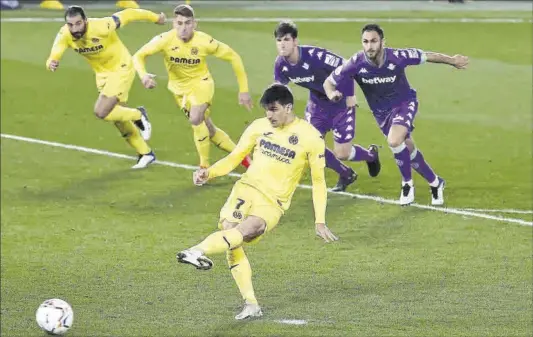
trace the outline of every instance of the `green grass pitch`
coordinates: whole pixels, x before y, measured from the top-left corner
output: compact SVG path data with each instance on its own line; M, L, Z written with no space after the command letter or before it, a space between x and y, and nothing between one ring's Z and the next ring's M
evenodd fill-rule
M278 227L259 243L248 248L256 292L265 314L263 319L237 323L233 318L243 304L222 256L214 256L215 268L208 272L197 272L176 262L174 253L196 243L217 228L218 213L236 178L223 177L202 188L193 187L190 170L160 165L133 173L130 161L78 151L1 138L1 336L43 336L34 319L35 310L44 299L59 297L72 304L76 316L69 336L532 336L532 240L531 213L515 214L480 213L522 220L527 225L394 205L339 195L329 195L327 219L330 227L341 239L336 244L325 244L315 237L310 190L298 189L290 209ZM414 137L432 167L447 180L447 207L459 208L531 210L532 40L531 23L383 23L389 46L412 47L471 56L471 66L466 72L435 64L409 68L408 76L419 95L420 105ZM112 125L97 120L91 111L97 95L92 71L81 57L68 50L57 73L46 72L45 62L60 22L1 23L1 133L10 134L133 155ZM144 90L137 78L130 94L130 106L144 105L150 110L154 131L151 143L160 160L189 165L198 165L191 129L166 88L166 78L160 55L151 58L147 68L158 75L159 86L153 91ZM256 104L263 89L272 81L272 67L276 52L272 32L276 23L231 23L201 22L198 28L231 45L243 58ZM377 179L367 177L365 164L351 164L361 175L348 192L397 199L399 191L399 171L364 101L357 113L356 141L362 145L382 144L383 171ZM237 84L229 64L212 58L208 61L217 86L212 114L214 122L237 140L246 125L263 114L257 106L251 114L237 105ZM301 43L327 47L346 57L360 49L359 32L362 23L326 23L300 22ZM133 22L119 33L132 53L154 36L168 27ZM311 17L310 12L229 12L200 9L199 17L234 16ZM325 13L323 17L364 17L373 16L430 17L440 13ZM27 10L1 14L5 17L61 17L61 13ZM416 175L417 203L428 205L430 196L424 181ZM307 92L295 87L298 115L304 111ZM279 320L305 320L303 325L282 324ZM336 176L327 170L328 186L335 184ZM91 16L105 16L112 11L88 11ZM442 13L446 17L463 17L469 13ZM223 157L223 152L212 149L214 158ZM519 17L521 13L508 13L502 17ZM477 12L474 17L495 15Z

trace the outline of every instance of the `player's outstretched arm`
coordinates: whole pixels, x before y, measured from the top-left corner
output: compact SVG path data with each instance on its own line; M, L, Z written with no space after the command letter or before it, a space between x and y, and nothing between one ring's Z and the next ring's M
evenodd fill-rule
M207 170L208 175L205 180L209 180L221 176L227 175L241 163L245 156L249 154L253 148L260 133L257 128L257 123L252 123L244 132L234 150L225 157L218 161Z
M131 22L140 21L147 21L162 25L166 23L166 17L164 13L158 14L148 10L140 9L133 9L129 8L118 12L112 15L112 16L115 21L116 25L116 29L125 26Z
M465 56L457 54L458 55L450 56L445 54L433 52L425 52L427 62L436 63L440 63L447 64L453 66L458 69L466 69L469 62L469 57Z
M161 51L164 47L166 43L166 40L163 35L158 35L138 50L133 56L133 63L134 67L140 78L145 88L150 89L154 88L156 86L155 75L147 72L146 67L146 57L152 55Z
M251 110L253 106L252 100L249 93L248 80L244 65L241 58L238 53L231 48L227 45L219 41L212 39L210 43L208 49L210 53L216 57L230 62L237 79L239 88L239 104L243 105L249 110Z
M57 34L52 47L51 52L46 62L47 69L53 72L58 68L60 60L65 51L68 47L67 40L68 36L63 27Z
M318 135L316 141L311 146L311 151L308 156L309 164L311 170L312 184L312 192L315 217L315 226L316 234L322 238L326 242L336 241L338 239L329 229L326 225L325 217L327 201L327 189L324 172L325 166L325 143Z

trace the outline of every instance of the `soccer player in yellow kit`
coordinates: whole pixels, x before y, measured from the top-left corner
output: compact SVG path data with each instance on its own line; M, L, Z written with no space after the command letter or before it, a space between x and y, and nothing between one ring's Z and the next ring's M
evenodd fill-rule
M155 160L155 156L146 142L151 136L151 125L148 119L146 110L142 107L135 109L124 106L128 99L128 94L135 77L135 73L131 55L118 36L116 30L133 21L149 21L159 24L164 24L166 19L163 13L157 14L150 11L138 9L128 9L115 13L111 17L99 18L87 18L83 8L76 6L70 6L65 13L65 19L66 23L60 30L56 37L49 57L46 63L47 68L51 71L56 71L59 65L59 61L67 48L71 48L85 58L95 73L97 87L100 94L94 106L94 112L97 117L106 121L113 122L130 145L137 151L139 158L136 164L132 168L144 168Z
M155 37L134 54L134 65L145 87L151 89L156 86L155 75L146 72L145 60L147 56L162 52L164 56L164 62L169 76L167 88L173 93L176 102L186 115L192 125L195 143L200 159L200 167L209 167L209 159L210 141L225 152L230 152L236 147L229 136L222 130L216 127L209 116L214 92L214 82L206 64L206 56L212 55L230 62L236 75L239 86L239 103L243 105L250 110L252 106L248 88L248 82L243 63L239 55L227 45L214 39L208 34L195 30L197 24L192 7L188 5L180 5L175 8L174 29L159 35ZM248 167L251 160L247 157L242 161L243 166Z
M220 213L219 227L220 231L214 232L198 245L178 253L177 258L179 262L190 264L199 269L210 269L214 264L206 255L226 252L230 270L245 301L244 309L235 318L239 320L263 315L254 293L251 278L252 274L249 262L243 249L243 244L257 241L264 233L273 229L285 211L289 208L293 194L307 165L311 168L313 201L317 234L327 242L337 240L336 236L329 230L325 223L325 217L327 198L327 190L324 176L325 158L325 144L319 132L310 124L294 115L293 110L293 96L288 87L281 84L274 84L264 91L260 104L266 109L266 118L257 119L246 129L236 147L230 154L207 169L200 169L194 173L193 178L198 184L204 184L207 180L225 175L232 171L244 157L254 149L253 162L241 179L235 183L231 193Z

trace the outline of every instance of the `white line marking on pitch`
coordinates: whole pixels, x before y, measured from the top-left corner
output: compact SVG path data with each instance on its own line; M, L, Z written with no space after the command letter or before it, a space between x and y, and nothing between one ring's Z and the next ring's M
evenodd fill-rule
M1 134L1 138L11 139L21 141L46 145L61 148L70 149L82 152L97 154L106 156L133 160L137 160L137 157L107 151L90 148L68 144L53 142L37 139L6 134ZM533 222L527 221L520 219L504 217L452 208L438 207L413 203L411 207L453 214L475 217L498 221L508 222L528 226L533 226ZM342 195L362 199L371 200L382 203L398 205L398 201L381 197L345 192L334 192L328 191L333 194ZM190 170L196 170L198 166L187 165L166 161L161 161L157 160L154 164ZM311 185L299 185L300 188L311 189ZM236 173L230 173L229 176L236 177L241 177L241 175Z
M415 18L394 18L364 17L342 18L331 18L292 18L291 20L298 22L329 23L364 22L377 22L400 23L411 23L415 22L420 23L532 23L533 19L519 18ZM202 22L228 22L230 23L277 22L288 19L286 18L250 17L240 17L218 18L206 17L206 18L197 19ZM64 22L64 18L42 17L15 17L11 18L1 18L1 22L11 23L32 22ZM166 20L169 22L172 20Z
M461 210L468 211L478 212L487 213L495 213L524 214L533 214L533 210L527 210L507 209L482 209L468 208L464 208Z
M281 319L279 320L275 320L275 322L283 324L296 325L306 325L308 322L306 320L292 319Z

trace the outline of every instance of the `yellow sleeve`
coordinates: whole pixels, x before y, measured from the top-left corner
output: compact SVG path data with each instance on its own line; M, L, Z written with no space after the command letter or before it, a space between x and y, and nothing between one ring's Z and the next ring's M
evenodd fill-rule
M244 66L241 57L231 48L227 45L219 41L215 40L211 38L211 40L208 45L208 53L218 58L231 62L235 75L236 75L239 87L239 92L249 92L248 81Z
M67 42L68 36L63 27L57 34L55 39L49 56L46 62L46 67L49 68L49 65L51 61L59 61L67 48L68 48L68 44Z
M312 184L312 192L315 217L315 223L325 223L325 217L327 201L327 186L326 186L324 170L325 166L325 145L324 140L320 137L316 135L316 140L311 143L311 150L308 155L309 166L311 170Z
M254 122L245 130L240 139L234 150L228 155L217 162L208 169L208 178L211 179L228 174L236 167L241 163L245 156L249 154L255 145L257 137L260 133L256 131L257 127L255 126L258 125Z
M159 16L160 15L148 10L139 9L135 9L129 8L116 13L111 16L115 21L116 25L116 29L126 25L131 22L138 21L149 21L155 23L159 20Z
M166 40L163 34L156 36L150 41L142 47L134 54L133 59L133 63L134 67L138 74L141 79L147 74L146 67L146 62L145 58L150 55L154 54L161 51L166 45Z

